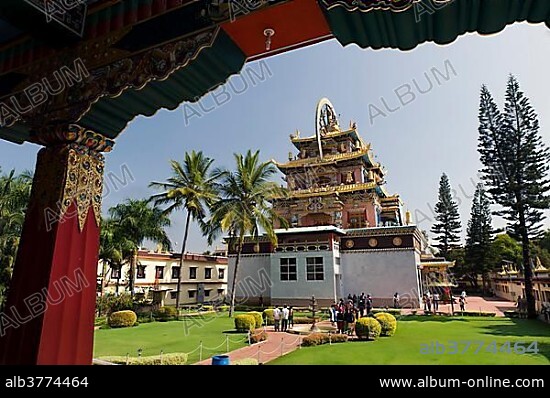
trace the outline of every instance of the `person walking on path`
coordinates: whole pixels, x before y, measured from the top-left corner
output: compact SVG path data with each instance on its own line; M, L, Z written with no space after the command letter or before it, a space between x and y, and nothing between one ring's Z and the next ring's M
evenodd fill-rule
M372 312L373 304L371 296L368 294L367 293L366 302L366 310L367 316Z
M363 318L364 314L366 303L366 297L364 292L362 292L358 299L359 316Z
M290 306L289 309L288 322L288 326L289 328L293 328L294 324L293 319L294 315L294 311L292 306Z
M437 292L433 294L433 306L434 312L436 312L438 311L440 298L439 293L437 293Z
M399 304L400 298L398 292L396 292L393 297L393 304L395 309L399 308Z
M287 306L286 305L283 307L282 314L282 332L287 332L288 328L289 310Z
M281 312L278 307L275 307L273 311L274 325L274 331L277 332L280 330L280 324Z
M466 301L464 296L461 295L459 299L460 311L463 312L465 311L465 305Z

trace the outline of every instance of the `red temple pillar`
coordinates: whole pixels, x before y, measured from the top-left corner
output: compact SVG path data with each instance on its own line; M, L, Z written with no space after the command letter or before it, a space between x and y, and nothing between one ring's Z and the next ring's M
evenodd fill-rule
M74 125L37 136L35 141L45 145L38 153L36 169L30 199L6 305L0 316L0 364L91 364L93 352L93 329L96 294L96 286L104 161L101 152L110 150L114 142Z

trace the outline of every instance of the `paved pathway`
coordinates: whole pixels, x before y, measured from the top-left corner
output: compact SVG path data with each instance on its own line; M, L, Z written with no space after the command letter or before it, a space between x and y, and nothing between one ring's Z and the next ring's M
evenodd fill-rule
M504 316L504 311L510 311L515 310L515 303L497 297L487 298L476 296L466 296L466 303L465 307L466 311L496 312L496 316ZM439 305L439 312L450 313L451 309L450 304L445 304L443 305ZM459 311L458 296L455 296L455 303L454 308L455 312ZM404 310L405 314L411 310Z
M271 331L272 327L267 328L268 340L259 343L244 347L228 353L231 363L237 360L248 358L252 358L258 360L259 363L265 363L296 350L300 345L302 336L294 334ZM196 365L211 365L212 360L209 358L200 362L196 363Z

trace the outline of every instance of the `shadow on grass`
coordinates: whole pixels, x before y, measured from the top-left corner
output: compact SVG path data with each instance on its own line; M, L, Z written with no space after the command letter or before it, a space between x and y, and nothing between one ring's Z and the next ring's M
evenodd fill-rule
M489 335L501 336L520 337L524 338L526 343L537 341L538 345L539 354L550 360L550 343L542 342L536 338L542 337L550 339L550 327L540 321L523 319L506 318L514 324L503 324L501 325L495 324L482 327L483 332Z

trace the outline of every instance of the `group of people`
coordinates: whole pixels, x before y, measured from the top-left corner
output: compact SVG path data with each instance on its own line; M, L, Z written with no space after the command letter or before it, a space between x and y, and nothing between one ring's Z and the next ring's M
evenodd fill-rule
M275 307L273 312L274 324L274 328L275 332L287 332L290 327L291 329L294 325L293 317L294 319L294 311L292 306L283 305L283 307L279 306Z
M338 303L332 304L329 310L329 319L332 325L336 325L338 334L352 334L354 330L355 321L360 318L365 316L371 313L373 306L371 295L367 295L363 292L360 296L349 294L347 300L341 299Z
M431 314L433 308L433 312L437 312L439 309L439 305L441 300L438 291L432 294L428 289L423 295L422 300L425 312L430 312ZM466 292L462 291L460 295L458 300L460 309L461 312L465 311L466 297Z

